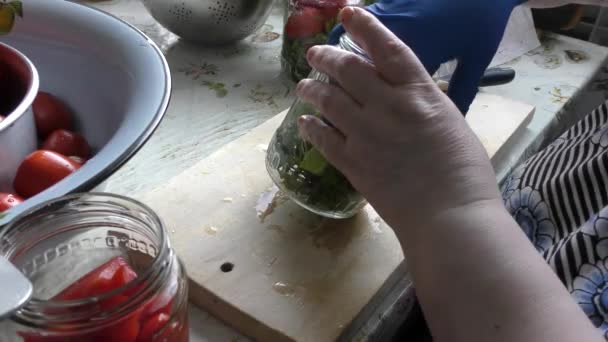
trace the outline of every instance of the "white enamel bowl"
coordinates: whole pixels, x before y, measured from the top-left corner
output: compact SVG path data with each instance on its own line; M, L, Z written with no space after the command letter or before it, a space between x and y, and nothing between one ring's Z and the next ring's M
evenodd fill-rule
M96 154L81 168L55 185L7 212L0 219L0 227L25 210L44 201L71 193L89 190L102 182L138 151L152 134L164 115L170 98L171 82L169 67L163 55L156 45L141 32L128 24L99 10L65 0L23 0L23 18L17 17L12 32L0 37L0 41L14 47L30 59L38 71L41 91L47 91L61 98L75 113L75 130L83 134Z

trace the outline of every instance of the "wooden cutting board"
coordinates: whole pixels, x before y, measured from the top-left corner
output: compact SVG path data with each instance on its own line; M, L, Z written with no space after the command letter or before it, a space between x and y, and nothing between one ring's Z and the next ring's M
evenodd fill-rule
M320 218L311 214L279 195L275 196L272 183L266 172L264 161L266 145L285 115L281 113L149 193L139 197L162 217L169 231L172 245L185 265L191 282L191 301L214 314L245 334L262 341L332 341L338 338L382 286L403 260L403 253L394 234L369 205L360 214L350 220L334 221ZM467 119L492 156L507 143L508 138L531 118L534 107L491 95L479 94Z

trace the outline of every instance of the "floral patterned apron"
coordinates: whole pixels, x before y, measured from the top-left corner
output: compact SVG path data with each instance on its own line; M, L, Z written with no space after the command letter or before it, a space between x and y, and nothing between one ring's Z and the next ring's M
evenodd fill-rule
M514 170L503 184L502 191L505 206L527 235L530 240L560 278L575 300L597 328L601 330L608 341L608 101L580 121L550 145Z

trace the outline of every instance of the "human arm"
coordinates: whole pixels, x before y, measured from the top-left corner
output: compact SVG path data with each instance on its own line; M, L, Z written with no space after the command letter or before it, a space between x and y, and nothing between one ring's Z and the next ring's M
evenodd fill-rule
M298 95L318 108L332 126L314 117L303 117L300 121L301 134L320 150L332 164L339 168L391 226L402 244L423 310L436 340L465 341L600 341L599 335L502 205L491 165L483 148L456 108L437 87L410 50L372 16L359 9L349 8L342 11L343 26L372 58L373 65L356 56L329 46L315 47L309 51L309 62L316 69L331 76L341 87L310 80L301 81L298 87Z

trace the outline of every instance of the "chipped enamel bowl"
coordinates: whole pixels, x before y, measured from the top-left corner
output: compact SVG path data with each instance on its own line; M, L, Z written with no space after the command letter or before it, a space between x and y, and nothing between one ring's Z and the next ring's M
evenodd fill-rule
M38 71L41 91L47 91L61 98L75 113L75 130L84 135L92 147L95 154L84 166L52 187L5 213L0 218L0 226L6 223L16 215L44 201L71 193L89 190L106 179L141 148L161 121L169 102L171 85L170 73L167 62L158 47L139 30L115 17L98 10L77 3L61 0L23 0L23 17L15 16L14 26L8 34L0 36L0 41L15 48L29 58Z

